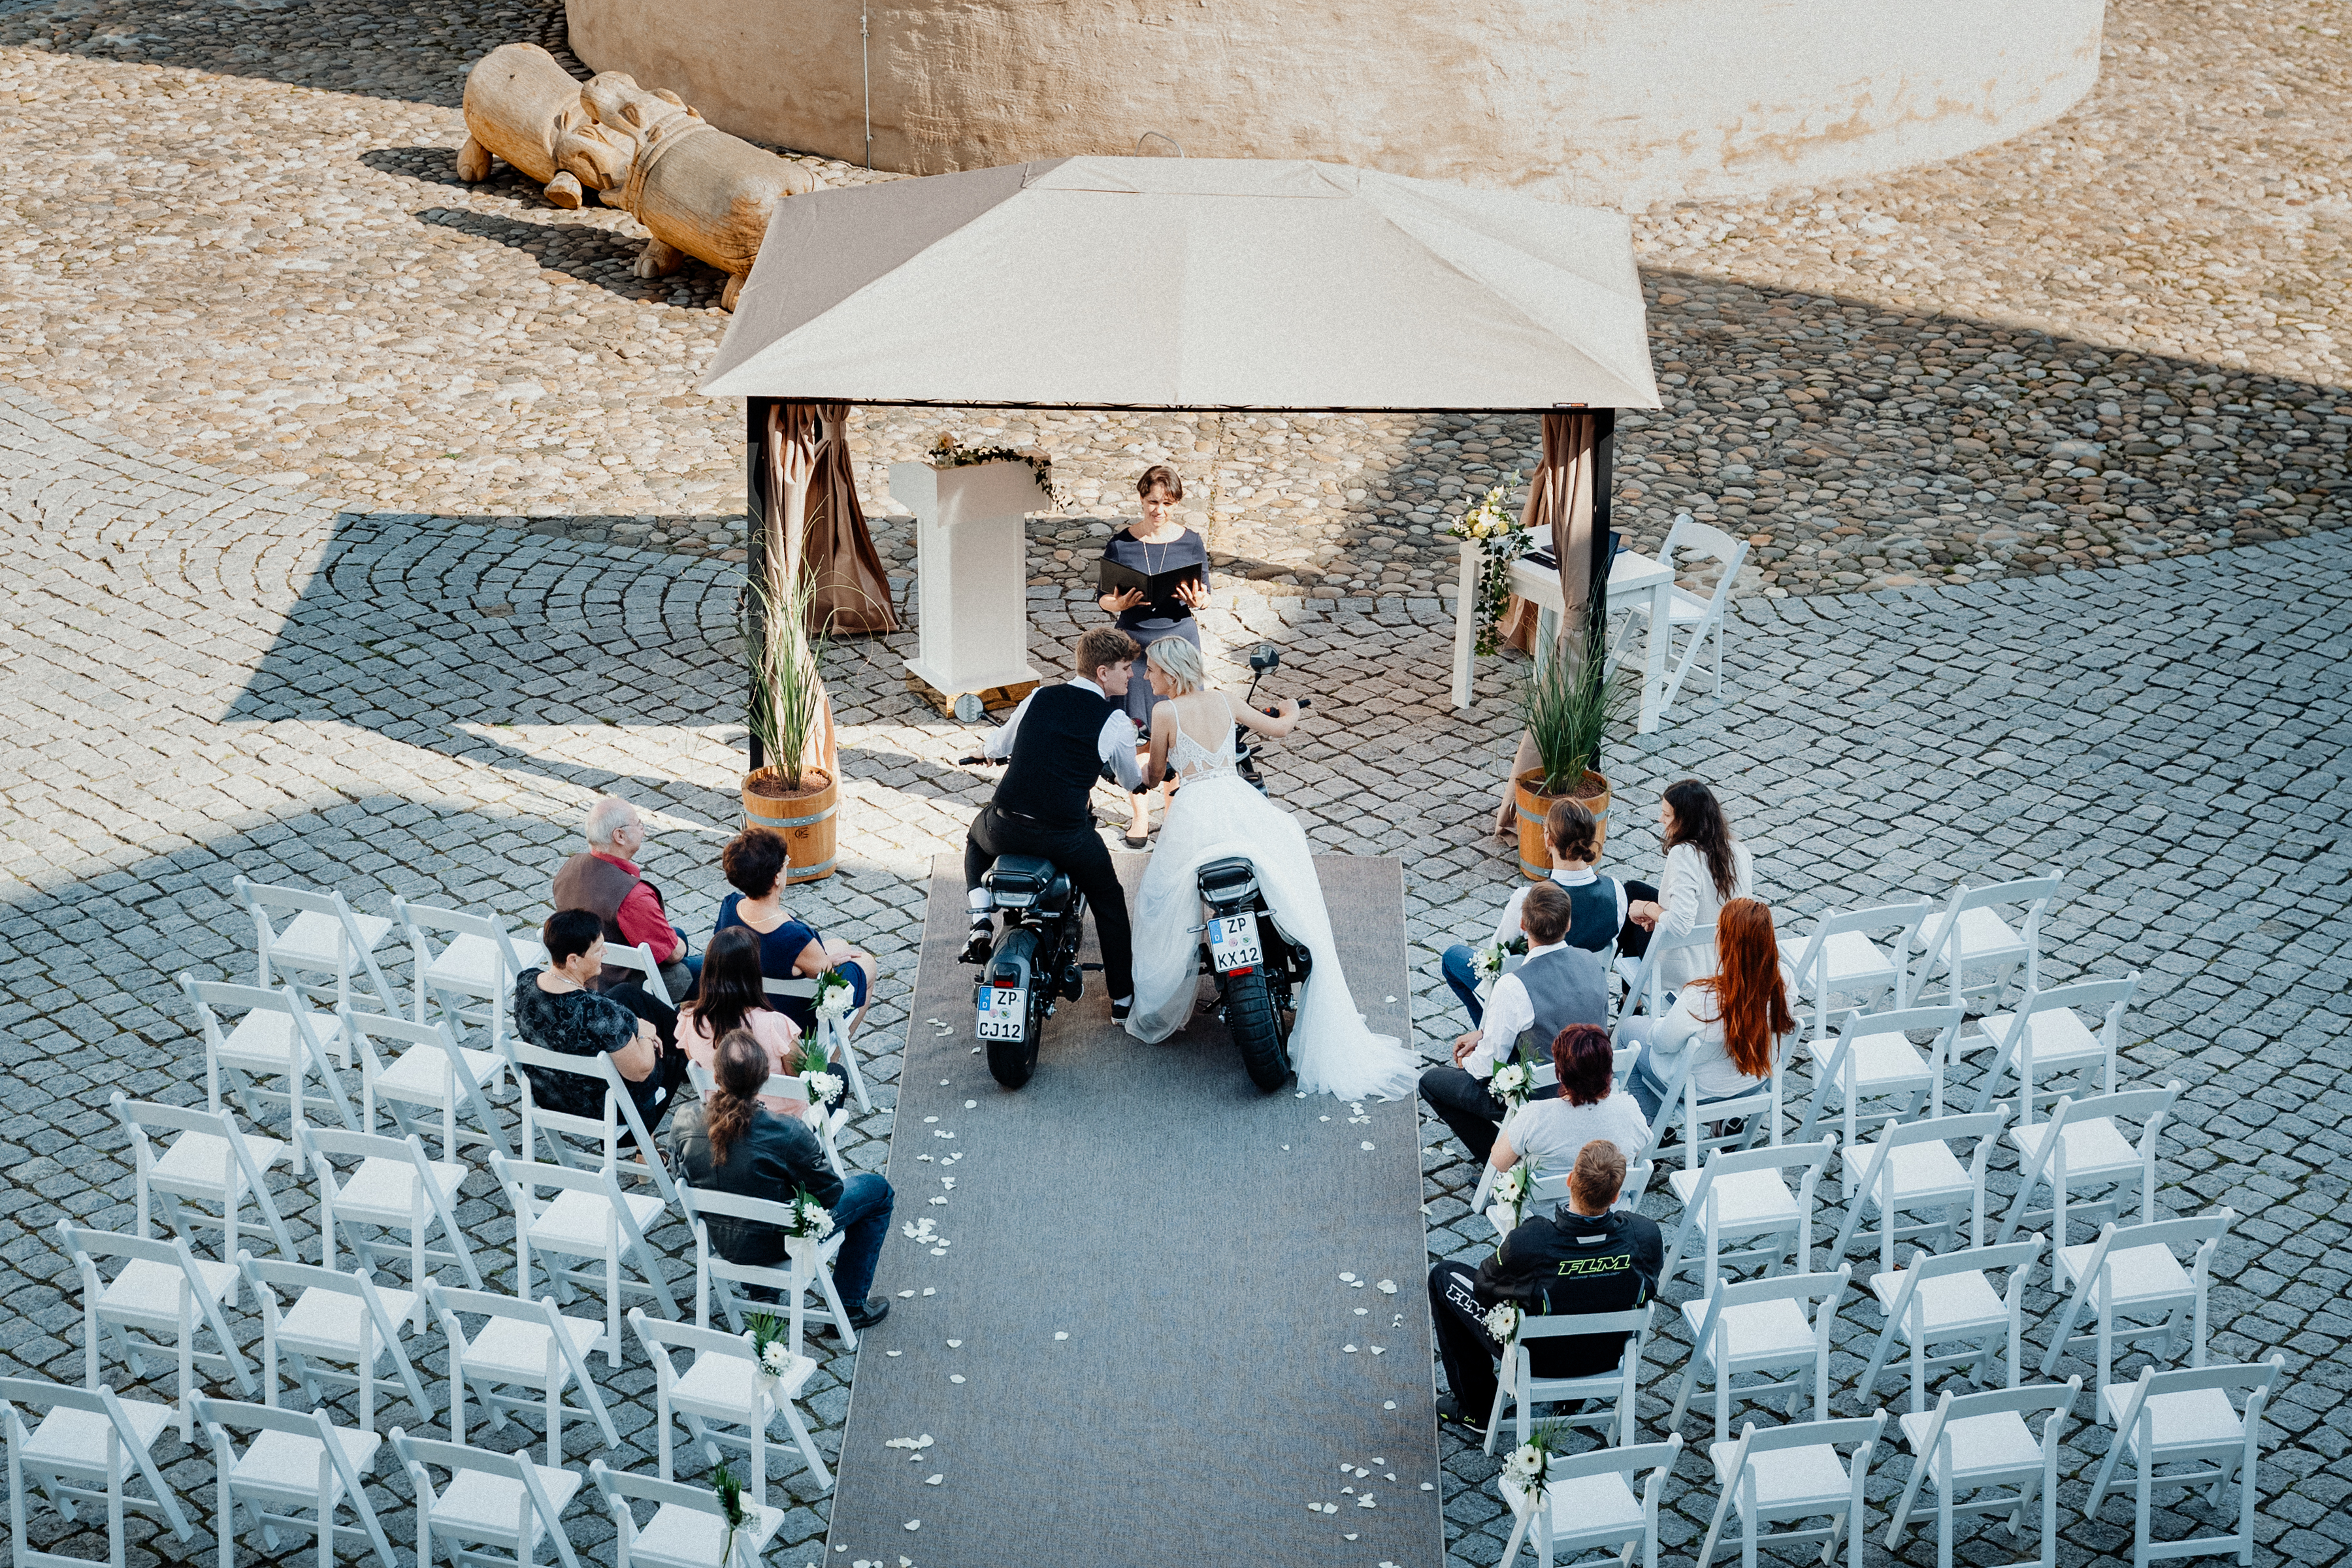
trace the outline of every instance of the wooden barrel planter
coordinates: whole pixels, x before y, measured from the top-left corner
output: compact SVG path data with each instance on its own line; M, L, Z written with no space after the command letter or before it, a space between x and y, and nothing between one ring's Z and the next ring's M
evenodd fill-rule
M1543 794L1534 786L1542 775L1539 768L1514 777L1518 832L1518 857L1523 873L1530 881L1549 878L1552 867L1545 837L1546 820L1550 805L1563 796ZM1586 771L1580 789L1570 795L1592 814L1596 823L1595 855L1606 840L1611 794L1607 779L1597 772Z
M783 835L789 858L784 880L789 884L818 880L832 875L837 865L836 838L837 780L819 770L804 771L803 788L789 791L777 769L763 768L745 776L741 791L746 826L767 826Z

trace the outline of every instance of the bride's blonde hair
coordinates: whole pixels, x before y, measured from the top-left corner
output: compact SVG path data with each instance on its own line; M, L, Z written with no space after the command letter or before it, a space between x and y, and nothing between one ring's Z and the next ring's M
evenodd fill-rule
M1202 655L1189 640L1180 637L1166 637L1152 642L1145 652L1150 665L1157 668L1175 684L1179 696L1203 689L1209 683Z

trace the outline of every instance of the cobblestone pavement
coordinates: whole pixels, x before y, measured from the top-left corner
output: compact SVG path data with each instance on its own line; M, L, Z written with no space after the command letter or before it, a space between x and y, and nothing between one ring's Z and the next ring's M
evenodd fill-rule
M246 974L251 931L226 901L231 876L340 887L373 913L396 895L479 904L530 922L590 795L618 788L655 814L650 866L689 930L706 931L719 891L711 855L737 816L731 581L720 563L492 526L371 514L144 451L103 425L20 400L0 407L0 491L14 572L0 625L0 715L14 741L0 773L0 1017L7 1068L5 1361L66 1380L79 1376L78 1300L49 1227L131 1223L129 1157L100 1100L108 1089L186 1102L202 1095L199 1047L171 976ZM1713 779L1757 854L1761 888L1785 915L2063 865L2068 889L2049 927L2050 973L2142 973L2124 1076L2189 1085L2163 1152L2160 1202L2168 1212L2240 1211L2213 1291L2214 1357L2288 1356L2263 1467L2261 1563L2328 1564L2345 1555L2346 1211L2347 914L2347 544L2338 534L2101 574L1743 605L1722 700L1695 694L1661 733L1616 746L1612 869L1645 875L1656 855L1646 804L1674 776ZM1419 1042L1433 1056L1459 1026L1434 968L1446 942L1486 929L1511 875L1506 854L1478 836L1486 787L1509 741L1507 664L1483 665L1475 710L1453 714L1439 682L1450 621L1433 596L1316 600L1234 593L1211 627L1229 653L1263 636L1285 647L1285 690L1315 694L1317 721L1270 759L1273 787L1324 848L1405 860ZM797 902L880 954L887 973L863 1046L879 1099L845 1149L866 1169L883 1163L929 856L954 845L987 784L952 764L974 738L911 700L896 673L909 637L845 647L834 672L845 742L844 872ZM2079 1511L2107 1434L2079 1420L2061 1461L2065 1563L2120 1562L2129 1527ZM1446 1438L1452 1563L1491 1563L1500 1546L1491 1459ZM1491 1243L1464 1203L1469 1172L1433 1126L1424 1135L1433 1252L1471 1258ZM646 1370L636 1359L613 1377L628 1465L651 1465ZM773 1563L815 1561L825 1505L794 1471L781 1483L794 1503ZM1031 594L1041 657L1057 661L1089 606L1050 584ZM1690 1459L1668 1496L1667 1538L1686 1555L1714 1498ZM851 1363L833 1354L811 1386L821 1443L838 1442ZM503 1205L477 1173L461 1214L488 1259L509 1245ZM1874 1310L1847 1308L1832 1373L1849 1410ZM1671 1330L1651 1364L1643 1430L1658 1436L1684 1348ZM204 1506L209 1463L166 1437L166 1473ZM203 1559L137 1522L137 1562ZM2037 1350L2058 1309L2042 1276L2027 1299ZM1880 1529L1906 1460L1889 1460L1871 1485ZM398 1482L376 1494L404 1540L414 1518ZM2162 1536L2210 1521L2196 1504L2158 1514ZM600 1554L605 1525L582 1507L572 1528ZM289 1190L281 1201L305 1237L311 1214ZM1913 1536L1900 1560L1930 1563L1933 1544Z
M1635 542L1654 542L1680 507L1753 537L1766 595L2108 565L2340 527L2346 514L2347 254L2352 43L2327 0L2112 5L2099 89L2058 123L1999 148L1849 187L1643 214L1635 224L1667 408L1624 426L1620 507ZM524 37L563 48L561 6L537 2L17 0L0 11L0 201L18 230L0 265L0 375L163 453L387 513L537 518L540 530L707 554L738 545L740 413L693 393L725 326L708 270L647 283L626 275L643 237L615 211L560 212L507 172L477 188L455 181L462 70L490 46ZM1534 457L1528 419L1249 418L867 412L856 426L870 506L887 511L886 463L918 453L942 428L1045 446L1072 492L1071 513L1033 528L1034 575L1069 582L1142 462L1171 458L1192 472L1195 510L1228 574L1269 594L1429 593L1451 575L1442 520ZM912 544L902 524L879 540L903 573ZM831 183L877 177L824 163Z

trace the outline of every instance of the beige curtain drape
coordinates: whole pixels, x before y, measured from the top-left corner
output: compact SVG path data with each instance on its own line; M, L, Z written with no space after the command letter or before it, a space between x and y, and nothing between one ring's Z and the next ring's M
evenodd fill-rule
M899 629L891 605L887 574L875 550L859 502L845 428L848 405L787 402L771 406L769 441L772 457L772 549L781 544L794 568L814 581L810 610L811 630L827 626L834 635L887 634Z
M1589 612L1593 553L1595 450L1599 436L1600 417L1591 412L1547 413L1542 419L1541 460L1532 478L1521 525L1549 538L1559 572L1564 605L1559 634L1563 641L1584 629ZM1533 652L1538 614L1533 605L1515 597L1503 630L1505 641L1523 651Z

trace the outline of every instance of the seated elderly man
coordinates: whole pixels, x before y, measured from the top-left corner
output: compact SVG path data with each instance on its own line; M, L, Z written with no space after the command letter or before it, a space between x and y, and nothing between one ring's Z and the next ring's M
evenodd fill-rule
M647 837L641 815L632 804L615 795L603 795L591 805L583 828L588 848L571 857L554 875L551 900L556 910L585 910L599 916L607 944L646 946L656 962L672 1003L685 998L699 970L699 960L688 955L684 931L671 922L661 890L644 877L637 861ZM606 965L595 984L596 990L611 989L634 978L630 970Z

